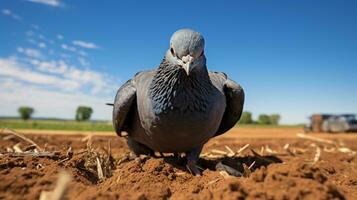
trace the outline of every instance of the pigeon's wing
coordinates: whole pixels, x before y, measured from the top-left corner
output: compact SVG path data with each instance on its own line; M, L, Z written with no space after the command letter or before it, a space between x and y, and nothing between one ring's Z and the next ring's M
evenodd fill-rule
M132 80L128 80L125 84L120 87L116 95L114 103L113 114L113 125L116 132L119 136L121 136L121 132L125 130L126 122L130 113L133 109L131 108L136 105L136 89L132 82Z
M222 88L226 98L226 106L225 111L220 125L215 135L216 136L223 134L234 126L240 118L242 113L244 101L244 91L242 87L238 84L232 80L228 79L226 74L222 73L210 73L211 80L216 87L218 87Z

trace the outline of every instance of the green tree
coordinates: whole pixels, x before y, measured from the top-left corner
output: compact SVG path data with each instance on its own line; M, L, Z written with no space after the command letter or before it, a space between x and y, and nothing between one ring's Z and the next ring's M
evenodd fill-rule
M18 111L20 115L21 119L26 120L30 119L32 114L34 113L34 109L30 107L24 106L20 107L19 107Z
M244 124L252 124L253 122L252 117L252 113L250 112L243 112L241 117L239 121L239 123Z
M93 112L92 108L91 107L83 106L79 106L76 111L76 114L75 119L78 121L85 121L90 119L91 115Z
M264 114L260 114L258 118L258 123L261 124L271 124L270 117L269 115Z
M272 114L268 117L270 117L270 123L274 125L278 125L281 118L282 117L278 114Z

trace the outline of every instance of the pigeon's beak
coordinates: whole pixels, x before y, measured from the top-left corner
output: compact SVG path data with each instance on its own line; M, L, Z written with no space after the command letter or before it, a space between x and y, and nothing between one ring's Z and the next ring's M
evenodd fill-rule
M185 63L183 67L187 75L188 76L189 76L190 66L191 63L186 63L186 65Z
M186 72L187 76L189 76L190 72L191 63L193 62L193 57L190 55L186 55L188 56L183 56L182 59L183 63L183 67Z

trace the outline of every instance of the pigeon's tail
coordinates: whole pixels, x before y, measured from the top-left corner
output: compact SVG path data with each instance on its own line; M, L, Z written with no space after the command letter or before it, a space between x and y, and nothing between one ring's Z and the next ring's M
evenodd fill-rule
M114 106L114 104L112 103L106 103L106 105L110 106Z

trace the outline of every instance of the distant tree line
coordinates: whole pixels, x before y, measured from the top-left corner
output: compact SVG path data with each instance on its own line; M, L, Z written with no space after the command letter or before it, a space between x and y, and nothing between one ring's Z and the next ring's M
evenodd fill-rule
M245 111L247 112L243 112L240 121L237 123L242 124L253 124L274 125L278 125L281 118L279 114L269 114L271 115L264 114L260 114L257 119L258 120L253 120L252 114L253 113ZM85 121L90 120L93 110L91 107L85 106L78 106L76 112L75 116L75 120L80 121ZM35 111L33 108L25 106L21 106L23 107L19 107L18 111L20 115L20 119L27 120L31 118L31 116Z
M260 114L255 122L255 120L253 120L252 114L253 113L245 111L247 112L243 112L241 118L239 122L241 124L255 124L272 125L278 125L280 121L281 117L279 114L273 114L269 115L265 114Z
M90 119L93 112L93 110L91 107L83 106L78 106L75 116L75 120L80 121L86 121ZM20 116L21 119L26 120L30 119L32 115L35 111L32 107L24 106L22 106L18 108L18 112Z

